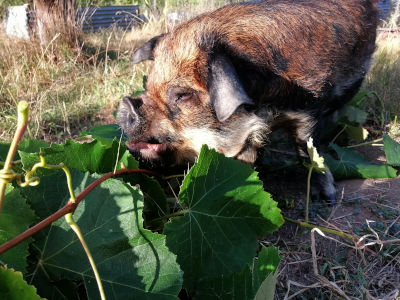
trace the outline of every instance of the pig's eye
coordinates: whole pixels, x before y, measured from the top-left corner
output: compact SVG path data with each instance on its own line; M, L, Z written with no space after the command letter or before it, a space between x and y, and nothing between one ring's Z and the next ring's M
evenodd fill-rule
M176 99L177 103L179 101L184 101L188 100L192 98L193 94L192 92L187 92L189 93L180 93L176 95Z

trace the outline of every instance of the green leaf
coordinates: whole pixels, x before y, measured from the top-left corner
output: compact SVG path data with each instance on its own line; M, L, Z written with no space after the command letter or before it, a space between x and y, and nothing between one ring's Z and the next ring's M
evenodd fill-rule
M39 152L41 148L44 148L49 146L49 143L42 141L27 139L28 140L24 140L19 143L18 150L25 151L23 152L32 153Z
M126 141L127 137L126 136L122 131L120 126L117 124L105 124L107 125L102 125L96 126L86 131L81 132L80 137L83 138L87 138L87 137L99 140L104 144L107 145L111 145L114 139L118 141L121 139L121 141Z
M396 166L400 166L400 144L393 140L389 135L385 134L383 137L384 147L383 147L386 157L387 162L389 165Z
M137 168L139 163L131 156L124 145L114 140L108 147L101 142L96 140L89 143L79 143L67 140L65 144L54 144L47 148L42 148L41 151L44 155L47 163L55 165L63 162L69 168L80 170L84 172L88 171L91 173L106 173L114 170L117 165L117 169L121 169L121 163L122 161L127 168ZM39 162L39 158L38 154L30 154L20 151L22 162L25 170L30 170L35 163ZM53 171L40 169L37 173L38 176L55 172Z
M345 131L350 138L357 142L361 142L367 139L369 134L367 130L364 128L359 126L357 127L349 125L347 125Z
M258 178L257 173L251 167L217 153L203 145L198 161L190 171L183 182L179 196L180 201L186 205L187 209L183 217L175 218L165 225L164 232L167 236L167 246L178 255L177 259L184 273L185 286L192 290L197 281L205 278L231 274L242 270L254 258L258 246L257 237L274 231L284 222L276 203L263 189L262 183Z
M362 178L395 178L397 175L395 169L390 166L386 165L379 165L373 164L369 162L360 154L339 146L335 144L330 144L331 148L334 149L338 157L338 160L334 159L331 155L328 154L324 155L325 161L333 175L337 179Z
M277 271L280 260L279 254L277 249L273 247L263 248L259 256L258 261L254 265L254 271L253 269L255 283L253 283L253 288L259 286L258 290L254 299L257 300L273 300L275 292L278 273Z
M0 161L4 162L6 159L10 145L9 143L0 143Z
M347 105L348 105L356 107L361 107L368 98L369 97L373 94L373 92L364 90L360 90L352 99Z
M80 227L99 271L104 287L107 299L175 299L181 288L182 280L182 275L175 256L165 247L165 236L143 229L142 224L143 196L138 189L115 179L111 179L104 182L87 196L80 204L74 214L74 219ZM63 218L53 223L48 229L40 231L35 237L34 248L37 252L38 261L31 268L27 278L37 286L39 294L50 299L57 299L61 293L59 289L50 283L65 279L82 281L90 299L97 299L99 295L90 265L78 240ZM68 201L68 193L64 175L58 173L50 176L43 177L39 186L23 189L32 201L32 205L41 217L57 210ZM89 184L95 180L96 176L73 171L72 176L76 194ZM55 292L59 295L54 298Z
M26 204L26 200L23 198L18 189L14 189L8 184L6 191L2 211L0 215L0 244L2 244L28 229L30 225L36 221L37 219L32 209ZM33 239L29 239L20 243L0 256L0 261L8 266L24 273L26 272L28 251L29 244Z
M251 267L247 266L240 272L227 276L221 276L200 281L197 287L197 291L194 297L196 299L224 299L229 300L234 299L247 300L253 300L257 296L261 300L273 300L273 297L275 290L277 270L280 260L278 250L273 247L265 248L263 247L257 259L253 259Z
M143 213L145 228L158 231L163 229L164 224L165 220L160 219L161 218L169 213L167 198L159 183L154 179L142 174L128 174L130 175L124 176L124 180L132 185L138 185L143 193L144 197L144 204ZM155 219L159 219L159 221L154 221Z
M0 298L6 300L38 300L43 299L36 294L36 288L30 285L24 280L21 272L17 272L11 269L0 267Z
M40 148L49 146L48 145L48 143L41 141L31 140L27 139L29 140L24 140L20 142L18 146L18 150L19 150L29 153L39 152ZM5 161L10 145L9 143L0 143L0 161ZM20 159L18 152L15 155L14 160L16 160Z
M368 116L367 112L361 109L351 105L346 105L338 111L338 115L339 119L342 123L355 125L355 126L364 124Z

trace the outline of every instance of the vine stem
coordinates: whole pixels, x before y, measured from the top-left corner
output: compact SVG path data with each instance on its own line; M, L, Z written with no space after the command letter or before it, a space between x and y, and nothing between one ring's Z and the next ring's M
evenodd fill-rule
M99 291L101 299L104 300L106 299L103 286L101 280L99 272L89 249L85 241L82 233L79 227L73 219L73 214L68 212L65 216L66 221L71 228L75 233L79 240L89 260L90 264L95 276Z
M372 145L376 143L384 141L383 140L383 138L379 138L371 141L365 142L359 144L347 146L347 148L354 148L366 145Z
M307 179L307 187L306 200L305 217L305 222L308 222L309 218L309 207L310 195L311 181L311 177L313 169L313 166L310 166L309 169Z
M285 220L292 223L296 224L299 226L308 228L313 229L313 228L317 228L322 231L328 233L336 235L340 237L348 239L353 242L357 242L359 239L359 237L336 230L330 228L314 225L307 222L304 222L296 220L286 217L284 217Z
M126 174L137 173L142 173L153 176L161 176L154 172L148 170L138 169L122 169L114 172L107 173L93 182L85 188L82 192L77 195L75 202L69 201L65 206L48 217L32 227L10 240L0 246L0 255L22 242L53 223L62 217L69 213L74 212L77 207L82 200L94 189L106 180L115 176Z
M11 182L15 177L15 175L12 170L13 159L17 150L18 145L24 134L28 124L29 114L29 104L25 101L19 101L17 108L18 115L17 128L11 144L3 168L0 172L0 213L1 213L3 202L4 197L7 184Z

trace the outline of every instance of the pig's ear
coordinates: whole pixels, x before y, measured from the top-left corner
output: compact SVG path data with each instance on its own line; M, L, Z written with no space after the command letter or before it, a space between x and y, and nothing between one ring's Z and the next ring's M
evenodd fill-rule
M240 105L245 104L253 105L254 103L247 95L235 69L229 58L218 53L217 55L213 56L210 63L209 84L209 92L211 101L219 121L222 122L228 119L236 110Z
M131 63L134 64L147 60L153 60L154 58L153 52L160 39L165 35L163 34L158 36L154 37L148 41L135 51L131 59Z

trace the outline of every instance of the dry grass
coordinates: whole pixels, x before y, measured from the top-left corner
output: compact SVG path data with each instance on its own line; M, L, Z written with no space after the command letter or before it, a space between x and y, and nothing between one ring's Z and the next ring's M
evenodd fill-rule
M276 299L349 299L356 300L360 299L373 300L379 299L392 300L399 299L400 294L400 202L398 195L400 190L400 178L390 179L349 180L338 183L338 189L344 193L335 207L327 207L326 203L314 203L312 208L313 214L312 223L348 233L359 237L361 242L357 244L332 234L321 235L308 229L304 230L296 225L287 222L272 236L267 237L267 244L273 244L279 247L282 258L278 280ZM267 191L271 185L275 191L275 199L294 199L289 206L281 208L284 215L294 219L302 219L304 211L305 184L299 181L300 176L287 176L291 178L283 184L272 180L265 183ZM368 243L367 247L363 246Z
M400 22L400 1L394 9L389 19L382 24L382 28L378 29L377 44L377 48L374 55L374 59L369 73L367 76L365 86L367 89L375 91L381 98L385 106L386 111L390 114L392 118L396 116L400 116Z
M377 49L374 55L374 61L366 81L366 88L370 90L376 91L383 101L386 110L394 116L395 115L400 116L400 32L381 31L378 36L377 41Z
M9 140L14 130L15 123L15 105L17 101L26 100L31 106L32 110L29 136L33 138L57 141L74 135L90 126L103 121L112 121L112 113L117 107L118 102L123 96L131 94L135 90L141 89L143 74L147 72L147 68L143 65L132 67L128 61L133 48L151 36L150 30L146 31L147 24L144 30L137 30L129 33L117 30L84 36L84 45L79 49L72 50L58 41L56 36L46 47L40 47L38 43L12 40L0 33L0 140ZM152 27L152 33L157 28L157 24ZM133 41L129 36L136 36ZM105 111L110 115L104 116Z
M131 31L112 30L94 34L83 35L83 48L72 51L59 42L57 37L45 47L41 47L36 43L8 39L0 31L0 140L10 140L15 124L15 103L20 100L26 100L31 104L32 110L31 126L29 134L31 138L60 141L101 122L114 122L112 115L122 97L142 88L142 76L147 73L149 64L129 65L129 58L135 48L150 38L167 30L166 18L160 20L148 15L150 21L142 26ZM391 116L400 115L400 34L389 34L383 31L378 38L378 45L373 65L367 79L365 87L378 92ZM221 4L225 1L208 1L199 3L183 1L178 9L166 7L171 11L185 12L186 19Z
M142 88L143 75L148 73L149 64L130 65L129 58L135 48L150 38L165 31L167 27L164 21L152 18L141 28L126 32L117 30L85 35L83 39L85 43L82 48L72 51L55 40L45 47L29 42L10 40L0 32L0 141L9 141L15 127L15 103L20 100L26 100L31 104L32 110L29 137L54 141L60 141L98 123L113 122L112 114L122 97ZM350 299L395 299L395 294L400 284L400 251L398 245L385 246L382 252L378 247L373 247L373 251L355 251L352 244L344 244L318 237L316 246L318 261L318 273L329 280L326 282L314 274L309 232L303 235L300 229L293 225L286 224L276 235L277 239L272 241L280 247L283 257L281 273L279 278L278 295L283 299L287 294L287 299L339 299L348 297ZM400 116L400 33L381 32L377 41L377 48L371 70L367 77L365 88L377 91L390 114ZM371 231L365 227L365 219L372 218L384 224L383 231L378 231L380 238L400 238L400 232L393 232L394 225L399 226L400 204L394 197L387 199L383 195L361 198L364 208L363 215L357 214L354 199L346 195L339 207L351 207L351 211L345 212L337 209L337 215L332 215L329 225L318 218L321 225L344 229L362 235ZM211 9L208 5L200 6L187 5L183 9L190 16ZM290 196L294 200L295 209L286 209L285 213L297 213L304 210L299 204L304 195ZM363 222L349 221L352 217L365 217ZM390 214L381 216L385 206ZM299 187L298 176L293 185ZM339 296L340 290L347 296ZM383 190L377 186L378 191Z

